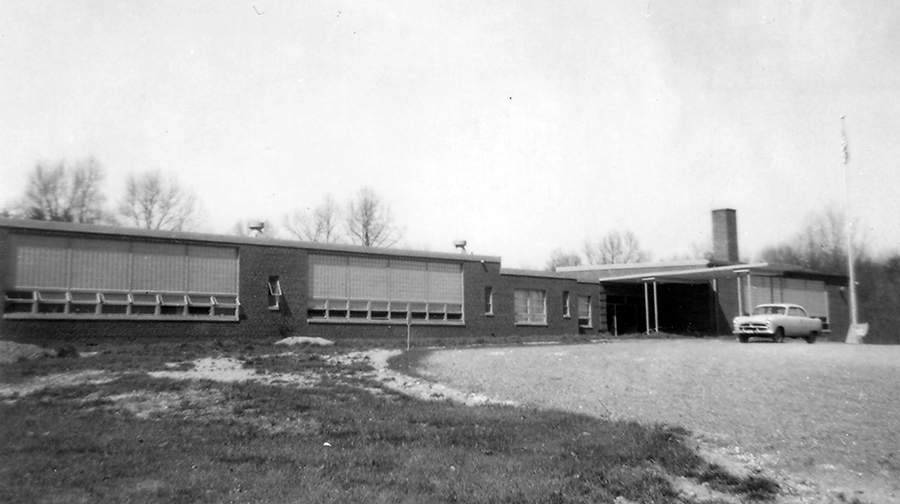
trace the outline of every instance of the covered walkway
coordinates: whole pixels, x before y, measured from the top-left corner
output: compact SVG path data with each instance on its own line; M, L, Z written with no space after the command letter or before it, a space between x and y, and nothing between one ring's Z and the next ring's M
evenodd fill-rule
M752 276L771 277L779 276L784 273L785 267L774 266L764 262L756 263L709 267L653 272L644 271L637 273L599 278L600 284L643 284L644 302L645 331L648 335L652 331L659 332L660 328L659 290L657 284L711 284L714 292L718 295L719 290L718 285L721 280L735 279L737 283L736 294L737 305L741 311L753 306ZM651 327L651 311L653 324ZM652 295L652 309L650 300ZM772 299L765 299L764 302Z

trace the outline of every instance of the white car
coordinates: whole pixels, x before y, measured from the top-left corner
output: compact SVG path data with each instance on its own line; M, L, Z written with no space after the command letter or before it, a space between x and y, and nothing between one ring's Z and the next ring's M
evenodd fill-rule
M752 315L736 317L733 322L733 334L737 335L740 342L744 343L748 342L750 337L755 336L770 338L775 342L782 342L785 336L793 338L802 337L810 344L814 343L817 336L823 331L823 324L820 319L808 316L806 310L799 305L783 303L779 304L763 304L756 307Z

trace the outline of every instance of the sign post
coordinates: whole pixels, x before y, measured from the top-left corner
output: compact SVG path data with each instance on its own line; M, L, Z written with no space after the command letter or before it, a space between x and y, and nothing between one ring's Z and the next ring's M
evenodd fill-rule
M407 326L407 350L410 350L410 345L411 323L411 316L409 311L408 309L406 318Z

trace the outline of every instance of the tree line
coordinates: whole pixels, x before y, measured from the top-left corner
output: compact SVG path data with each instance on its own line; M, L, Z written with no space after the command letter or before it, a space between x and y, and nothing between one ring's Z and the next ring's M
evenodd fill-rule
M546 271L556 271L558 267L573 266L579 266L583 264L595 265L604 264L617 264L643 262L649 261L651 257L650 253L642 248L639 240L633 232L612 230L595 241L586 238L580 255L577 251L568 251L558 248L553 250L545 266Z
M860 322L869 322L870 329L865 341L872 343L900 344L900 264L900 251L894 251L876 258L865 245L865 237L851 232L851 242ZM760 260L772 263L796 265L814 271L849 276L849 263L847 255L847 244L846 221L843 215L837 208L832 206L808 217L802 229L785 242L766 247L760 254ZM849 292L844 291L845 301L849 305Z
M78 161L37 162L30 174L22 197L0 209L0 216L16 218L101 225L116 225L148 229L179 231L193 231L205 224L206 219L197 195L180 184L174 176L165 176L158 170L129 175L121 199L109 203L104 187L106 173L96 158L89 157ZM365 246L388 247L396 245L402 239L402 229L396 225L389 206L369 187L364 187L342 208L329 194L316 208L296 210L282 217L282 226L289 237L307 241L334 243L346 242ZM232 234L243 235L249 234L248 221L243 219L231 228ZM279 229L268 221L264 236L278 237Z

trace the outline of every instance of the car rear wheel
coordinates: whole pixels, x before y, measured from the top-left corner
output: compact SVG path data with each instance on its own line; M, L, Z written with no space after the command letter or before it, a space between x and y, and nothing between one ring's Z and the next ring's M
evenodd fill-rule
M784 332L783 328L779 327L780 328L777 328L773 336L773 342L778 343L779 343L783 342L784 338Z
M804 339L806 340L808 344L813 344L815 343L817 338L817 334L816 332L812 332Z

